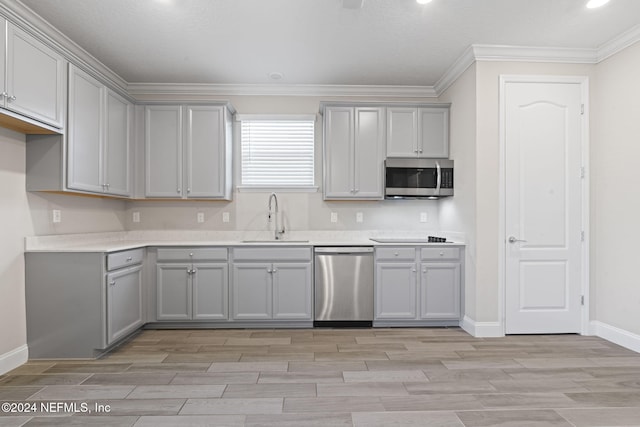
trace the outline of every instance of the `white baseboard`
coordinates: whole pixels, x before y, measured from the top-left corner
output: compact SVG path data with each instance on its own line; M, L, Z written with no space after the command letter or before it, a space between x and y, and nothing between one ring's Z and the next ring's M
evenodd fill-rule
M25 345L19 347L6 353L0 355L0 376L18 367L27 362L28 358L28 347L25 343Z
M477 322L465 315L460 323L460 327L472 336L480 338L481 337L503 337L504 335L502 325L498 322Z
M624 347L634 351L640 353L640 335L616 327L599 321L590 321L590 332L599 337Z

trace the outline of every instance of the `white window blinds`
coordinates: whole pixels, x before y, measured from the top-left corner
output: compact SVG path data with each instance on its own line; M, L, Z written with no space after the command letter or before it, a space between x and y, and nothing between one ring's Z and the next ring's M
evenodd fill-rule
M314 120L249 119L241 121L241 182L243 186L270 187L310 187L314 185Z

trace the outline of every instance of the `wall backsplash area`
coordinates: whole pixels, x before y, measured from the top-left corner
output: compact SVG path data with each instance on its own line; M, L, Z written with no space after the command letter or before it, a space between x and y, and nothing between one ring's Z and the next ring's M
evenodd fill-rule
M279 211L286 230L300 231L309 230L413 230L429 232L439 230L438 211L438 202L423 200L394 200L349 202L323 201L322 193L276 192L279 203ZM268 206L269 192L259 192L235 191L233 201L127 201L125 230L179 229L192 230L258 231L271 229L268 220ZM133 212L140 212L140 222L133 223ZM197 223L197 213L204 213L204 223ZM229 212L229 223L222 222L224 212ZM331 212L337 213L337 223L331 222ZM362 213L362 223L356 222L357 213ZM423 213L427 216L427 222L419 222Z

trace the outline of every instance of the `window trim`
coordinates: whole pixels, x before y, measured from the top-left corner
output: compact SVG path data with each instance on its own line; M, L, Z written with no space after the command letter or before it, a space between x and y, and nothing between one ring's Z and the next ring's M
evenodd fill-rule
M238 183L235 187L237 192L253 192L258 193L271 192L275 190L282 192L292 192L309 193L318 192L320 188L318 184L318 140L318 114L234 114L234 140L236 140L237 166L236 182ZM242 184L242 120L254 120L313 121L314 125L314 139L313 144L314 154L313 166L314 170L313 175L314 185L260 185Z

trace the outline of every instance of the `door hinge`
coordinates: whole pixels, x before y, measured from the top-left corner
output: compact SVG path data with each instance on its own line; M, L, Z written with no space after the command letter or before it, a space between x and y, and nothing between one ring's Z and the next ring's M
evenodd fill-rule
M585 300L584 295L581 295L581 305L584 306Z
M584 115L584 104L581 104L581 115Z
M585 231L581 231L581 241L584 242L585 240Z

